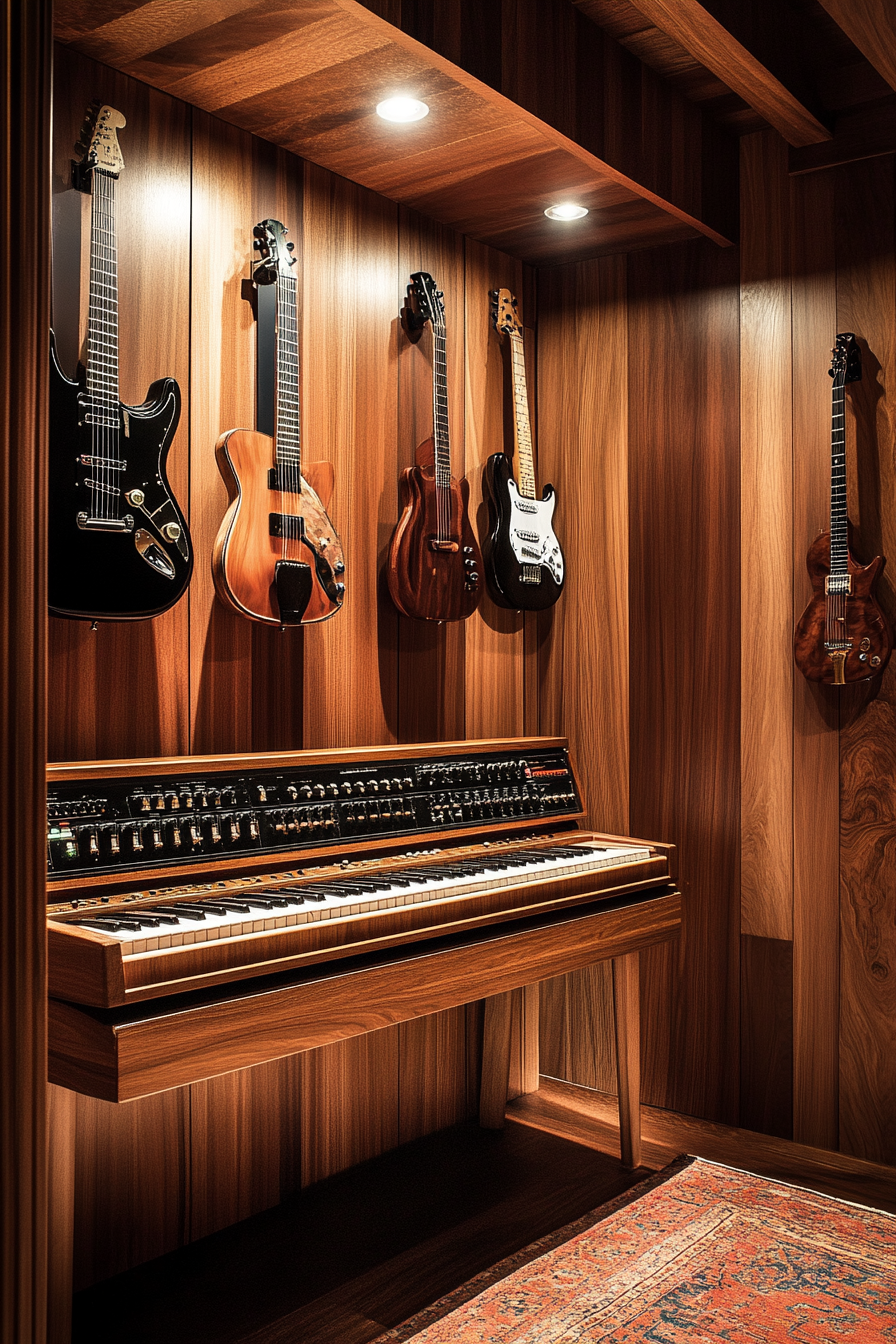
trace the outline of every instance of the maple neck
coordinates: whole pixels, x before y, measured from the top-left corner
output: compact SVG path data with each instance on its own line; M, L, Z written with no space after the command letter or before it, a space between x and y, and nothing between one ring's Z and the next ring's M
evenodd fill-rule
M517 484L521 495L532 499L536 499L536 489L523 340L521 332L513 331L510 335L511 367L514 420L514 438L518 477Z
M437 325L433 322L433 433L435 478L437 488L444 490L449 488L451 475L447 380L446 335L444 323Z
M118 337L118 275L115 206L115 178L99 169L94 169L91 199L91 242L86 381L87 391L93 401L118 406L119 398Z
M275 460L277 464L289 467L298 476L301 467L300 444L299 357L297 315L297 284L294 276L278 274L276 304L275 407Z
M848 571L848 537L845 450L845 398L843 373L839 373L835 378L832 390L830 525L830 571L832 575L846 575Z

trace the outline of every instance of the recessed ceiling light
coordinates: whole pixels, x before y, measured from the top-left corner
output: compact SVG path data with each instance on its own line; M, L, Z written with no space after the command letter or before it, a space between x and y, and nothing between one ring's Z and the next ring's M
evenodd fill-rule
M379 116L389 121L401 123L407 123L417 121L429 114L429 106L420 100L402 96L388 99L378 104L376 110Z
M553 220L568 221L579 219L584 217L589 213L588 209L584 207L571 204L562 204L549 207L543 212L547 217Z

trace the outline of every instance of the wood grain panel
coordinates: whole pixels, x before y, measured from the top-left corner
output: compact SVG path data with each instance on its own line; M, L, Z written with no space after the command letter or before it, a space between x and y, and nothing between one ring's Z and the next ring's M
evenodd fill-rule
M384 744L396 740L396 612L378 593L377 577L397 510L394 432L396 409L396 352L400 281L395 269L398 246L396 211L388 202L308 165L305 196L305 314L302 340L306 459L332 461L337 475L330 514L347 551L346 600L341 613L305 633L305 747Z
M578 256L694 236L695 230L726 243L714 220L704 221L701 201L663 198L652 182L636 181L565 134L353 0L320 0L298 7L284 3L266 7L264 25L259 27L254 0L221 6L205 0L183 15L160 15L155 45L147 46L158 6L139 4L126 13L69 3L60 15L60 33L82 50L339 174L487 242L513 251L525 259L566 260L571 239L562 237L544 217L544 198L554 191L575 188L592 198L609 188L620 204L602 220L590 219L573 235ZM377 118L374 108L386 91L412 87L434 112L424 123L396 128ZM669 120L650 122L642 138L665 143ZM502 170L503 190L489 191L483 174ZM642 75L638 69L630 74L636 87Z
M398 1101L399 1028L395 1026L302 1054L300 1062L301 1080L302 1181L303 1187L394 1146L399 1142Z
M190 1144L189 1239L193 1241L278 1203L284 1194L299 1188L300 1149L299 1062L296 1058L272 1062L193 1085L190 1090Z
M631 721L631 832L656 834L679 846L685 913L681 949L650 951L642 957L643 1019L654 1024L644 1057L644 1096L648 1101L712 1119L731 1120L736 1115L739 920L740 768L739 756L740 594L737 257L690 246L634 255L629 260L629 436ZM673 1062L687 1058L686 1070Z
M75 1191L76 1225L74 1272L75 1291L184 1244L189 1239L189 1089L180 1088L122 1106L81 1096L77 1100L76 1174Z
M0 1219L0 1337L9 1344L30 1344L45 1337L47 1284L47 1166L45 876L46 644L46 487L48 370L46 333L50 315L50 289L46 258L50 248L51 4L39 2L24 8L13 0L3 0L0 17L5 40L0 51L0 74L5 92L0 118L0 145L5 166L0 217L8 243L0 259L0 353L6 378L1 414L0 505L4 520L0 550L0 736L4 745L0 781L0 822L5 838L0 863ZM23 254L33 250L34 265L22 265Z
M179 103L71 53L57 63L53 156L54 200L73 226L77 215L72 205L63 201L74 146L88 104L97 96L119 108L129 121L120 138L125 164L118 185L120 383L122 400L128 404L142 403L151 380L169 375L178 379L184 405L167 466L172 489L187 515L189 498L189 360L190 164L189 110ZM104 623L93 633L86 622L50 620L49 675L61 693L47 707L50 756L77 759L138 753L153 754L185 750L188 738L187 679L171 672L182 664L187 642L188 598L153 621ZM87 276L83 271L78 291L67 276L55 290L60 307L86 291ZM61 353L66 373L72 374L79 351L70 344ZM70 341L78 331L70 309L59 317ZM146 321L147 312L164 313L164 321Z
M785 1138L793 1136L793 946L791 940L743 936L741 942L740 1122L742 1128Z
M399 1029L399 1128L397 1141L402 1143L461 1121L471 1112L466 1080L467 1058L466 1006L403 1023Z
M505 407L510 389L510 367L491 319L489 291L505 286L521 300L522 264L468 239L465 244L465 473L470 484L469 515L480 539L488 532L488 507L484 498L483 475L488 456L498 452L513 453L513 437L505 438ZM477 611L465 622L465 732L469 738L523 735L523 614L497 607L486 590ZM524 339L534 344L534 332L530 328Z
M838 794L838 702L832 689L810 686L801 675L794 675L793 810L794 862L794 1139L820 1147L837 1148L837 1070L839 997ZM830 175L820 174L791 182L794 467L793 518L794 624L812 592L805 566L806 553L814 537L828 525L830 468L830 388L826 373L836 323L832 181Z
M796 145L812 144L830 138L830 132L803 97L776 75L737 34L741 24L721 23L714 12L721 6L700 4L697 0L638 0L638 9L662 31L668 34L756 110L790 143ZM766 20L774 21L770 10Z
M537 619L539 723L565 726L591 817L624 834L628 831L629 759L628 432L628 358L625 259L613 259L539 273L538 414L540 484L551 481L558 490L557 527L567 562L567 586L556 606ZM602 964L585 970L567 984L550 982L542 988L541 1068L585 1085L615 1087L615 1070L610 969Z
M824 8L892 87L896 90L896 24L892 10L885 0L819 0Z
M191 751L195 753L252 749L252 625L216 599L210 564L212 548L228 504L228 494L215 459L214 446L220 434L236 427L255 429L255 328L251 306L242 296L242 283L250 275L253 224L273 212L272 150L266 150L250 137L198 111L193 113L193 176L191 306L191 474L192 528L197 559L190 592ZM263 206L253 180L257 157L268 170L267 200ZM300 221L286 221L300 236ZM289 632L290 641L301 640L300 632Z
M792 404L789 209L786 151L779 137L767 131L742 140L741 349L741 803L742 851L741 886L741 930L745 934L778 939L792 937L792 765L793 665L791 649L793 602L791 575L792 539Z
M879 682L851 687L841 706L840 759L840 1147L861 1158L896 1164L896 985L890 971L896 961L896 926L892 917L896 887L891 851L896 824L892 782L896 774L896 669L888 666ZM880 159L838 171L835 179L837 280L837 329L856 331L863 350L863 377L847 393L849 514L856 527L855 548L863 557L881 553L896 560L896 487L893 470L894 424L896 420L896 263L896 194L892 161ZM885 573L877 588L880 602L891 627L896 609L893 572Z

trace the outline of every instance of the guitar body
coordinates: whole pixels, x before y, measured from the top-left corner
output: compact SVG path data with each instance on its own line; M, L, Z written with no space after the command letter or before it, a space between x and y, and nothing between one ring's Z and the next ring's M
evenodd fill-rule
M441 622L465 619L477 608L481 594L481 555L468 517L469 483L452 477L448 493L449 511L447 538L456 549L435 549L433 543L439 535L437 492L434 468L417 465L404 470L400 482L402 511L390 544L387 566L387 583L393 602L404 615L417 619ZM425 444L418 455L425 456L428 448Z
M851 551L852 531L849 527L848 571L852 579L852 593L845 598L845 627L829 637L851 642L843 666L843 676L846 683L868 679L882 672L890 656L892 641L888 624L871 590L885 563L883 557L877 556L865 567L857 563ZM834 666L825 645L827 639L825 582L830 572L830 532L823 532L814 541L807 555L807 567L813 587L813 596L797 624L794 636L794 654L796 665L808 680L830 684L835 681Z
M489 510L489 531L484 551L487 580L493 597L498 605L514 609L541 610L555 604L563 589L565 575L563 554L552 527L556 498L553 486L545 485L541 501L521 496L514 478L511 463L506 454L498 453L489 457L485 471L485 481Z
M218 464L232 500L220 528L213 551L212 572L218 596L237 613L262 622L277 625L313 623L327 619L341 608L344 598L344 557L341 542L326 513L333 486L333 469L330 463L308 464L296 483L300 489L272 488L271 477L274 464L274 441L269 436L250 430L233 430L221 436L215 448ZM271 523L271 519L302 520L289 527ZM281 475L278 479L283 486L291 483Z
M142 406L118 406L119 425L117 450L125 465L113 473L117 516L134 520L129 530L89 530L79 526L78 517L90 509L91 489L86 483L95 468L81 460L95 452L92 426L83 423L86 394L84 378L71 382L59 368L54 339L51 333L50 402L48 598L51 611L60 616L94 621L148 619L164 612L180 600L190 581L193 559L188 529L167 482L166 461L181 411L178 384L170 377L153 382Z

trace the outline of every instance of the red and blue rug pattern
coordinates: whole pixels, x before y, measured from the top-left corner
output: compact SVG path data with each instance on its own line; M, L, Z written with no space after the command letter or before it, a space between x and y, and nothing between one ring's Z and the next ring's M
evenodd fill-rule
M685 1344L896 1344L896 1217L697 1159L682 1159L613 1202L503 1262L380 1339L377 1344L409 1340L425 1344Z

